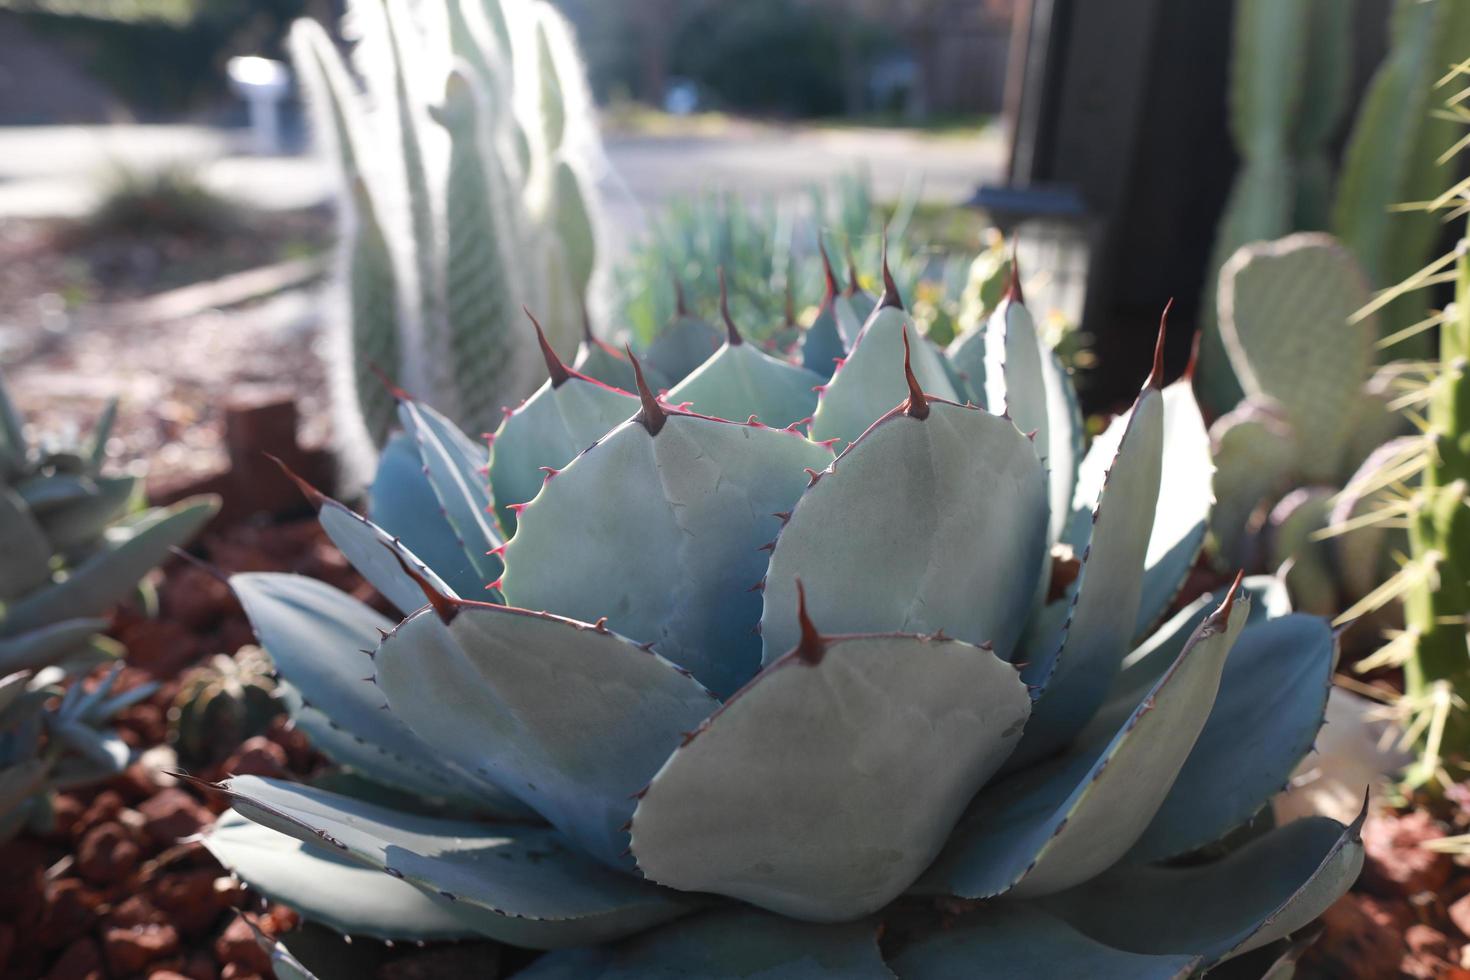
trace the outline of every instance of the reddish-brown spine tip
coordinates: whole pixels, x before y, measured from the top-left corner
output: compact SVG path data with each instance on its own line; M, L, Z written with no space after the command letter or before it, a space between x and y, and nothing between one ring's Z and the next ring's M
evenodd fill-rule
M595 344L597 340L592 327L592 323L588 306L585 297L583 297L580 304L582 323L582 333L584 342L590 345Z
M667 419L667 414L658 403L657 399L648 386L644 377L639 360L632 353L630 347L625 346L626 353L634 369L637 389L642 405L638 418L650 435L655 437L661 430Z
M886 232L882 244L882 273L884 285L884 291L878 304L878 308L891 308L903 309L903 303L892 274L888 259Z
M796 583L798 602L797 614L800 630L800 638L795 651L797 657L808 664L815 665L820 663L826 651L826 643L810 618L807 610L804 586L798 576Z
M1227 622L1232 611L1234 602L1242 586L1244 574L1244 570L1240 569L1237 574L1225 598L1215 614L1220 620Z
M822 260L826 291L826 297L824 305L830 302L837 295L839 290L834 269L820 233L817 237L820 256Z
M326 495L322 493L302 477L296 473L280 458L268 452L264 452L263 455L277 465L314 507L319 510L329 499Z
M912 370L910 344L907 325L905 325L902 332L904 352L904 370L909 396L903 407L904 415L922 420L929 416L930 410L927 398Z
M672 281L675 294L676 308L676 316L681 317L688 317L690 313L685 292L682 283L675 274Z
M529 309L523 306L523 311L532 322L543 357L546 364L552 387L557 388L567 381L571 376L569 371L549 343L539 322Z
M735 324L729 310L727 282L723 267L719 267L718 276L720 296L720 311L727 333L727 343L731 346L737 346L743 343L743 338Z
M850 240L846 245L846 257L848 276L848 283L843 294L850 297L858 293L861 289L858 272Z
M1166 304L1161 316L1159 329L1154 354L1152 369L1145 383L1145 387L1150 387L1161 390L1163 386L1164 370L1164 349L1167 330L1168 316L1173 304L1172 297Z
M1025 304L1020 278L1018 257L1016 249L1013 244L1009 265L1009 274L1007 286L1002 298L1021 305Z
M400 401L409 401L413 400L411 395L392 381L385 371L373 361L368 361L367 366L370 372L374 374L387 391Z
M1196 372L1200 355L1202 336L1202 330L1196 330L1193 337L1190 356L1182 377L1185 382L1192 382Z
M459 606L456 600L442 594L436 589L419 573L408 564L397 550L384 542L384 547L392 554L405 574L418 585L425 596L428 603L444 624L449 625L458 614Z

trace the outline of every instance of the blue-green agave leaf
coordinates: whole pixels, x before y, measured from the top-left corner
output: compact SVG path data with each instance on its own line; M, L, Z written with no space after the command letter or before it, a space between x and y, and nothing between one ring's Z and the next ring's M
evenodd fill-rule
M583 856L555 830L512 823L498 824L450 820L407 814L307 786L248 776L229 779L220 787L231 795L235 809L247 818L313 846L322 846L454 905L463 922L482 934L510 944L543 949L606 942L672 919L695 908L698 902L604 867Z
M1034 714L1014 763L1025 763L1044 757L1069 742L1096 712L1132 643L1141 598L1146 551L1159 495L1164 429L1162 392L1147 386L1137 401L1096 505L1091 531L1072 596L1071 613L1060 638L1034 633L1023 677L1041 690Z
M391 438L381 454L373 482L368 492L369 515L377 525L400 541L460 595L482 598L485 584L444 515L419 454L417 441L410 434L400 433Z
M404 881L396 880L345 855L331 845L304 842L254 822L235 812L226 812L200 840L219 862L269 899L291 905L306 918L344 934L388 940L436 940L466 938L479 933L462 921L452 903L436 898Z
M0 636L12 636L75 618L101 615L128 594L147 573L165 559L171 548L186 544L218 510L219 502L215 497L196 497L151 512L126 527L109 532L107 546L70 570L64 581L33 593L8 606L0 623Z
M632 868L625 826L634 809L633 798L679 744L683 734L697 726L718 704L690 675L655 654L601 627L525 610L481 604L445 605L448 623L434 610L422 610L383 640L374 659L378 682L394 714L444 757L491 780L524 801L594 857L612 866Z
M1303 818L1251 841L1218 862L1177 868L1122 864L1076 888L1045 899L1046 907L1098 941L1142 954L1195 953L1211 963L1258 948L1290 934L1314 920L1352 885L1363 865L1361 827L1367 807L1349 827L1324 817Z
M0 486L0 537L6 544L0 551L0 601L22 596L48 582L51 576L52 547L44 531L26 504L16 492L8 487Z
M487 474L488 459L487 450L469 440L452 422L429 407L411 399L400 400L399 414L404 430L414 438L430 485L441 506L442 513L481 580L481 589L466 593L492 599L498 598L488 586L500 577L502 566L498 550L502 543L494 524Z
M1200 736L1158 812L1129 855L1130 860L1144 862L1173 857L1208 844L1250 819L1283 786L1310 749L1322 724L1336 658L1336 639L1325 619L1295 614L1245 628L1227 661L1216 700Z
M101 618L81 618L63 621L0 641L0 676L23 670L36 670L58 662L84 650L90 640L109 626L108 620Z
M877 945L878 926L871 922L816 926L745 908L731 908L697 914L605 949L557 951L547 955L516 976L516 980L742 980L891 980L895 976L884 964Z
M1102 872L1124 855L1140 837L1168 793L1206 721L1217 692L1226 659L1249 614L1249 599L1238 596L1228 600L1200 626L1176 661L1113 736L989 786L980 794L936 865L919 885L919 890L977 899L1008 893L1022 898L1065 890Z
M986 375L986 344L987 322L981 321L955 337L946 349L945 356L953 373L957 373L964 382L973 402L983 408L989 408L986 399L987 382Z
M836 439L835 448L840 449L863 433L871 424L905 400L909 393L902 368L905 358L905 334L909 334L909 357L913 372L924 392L948 401L962 402L961 394L955 390L941 362L943 355L915 329L911 316L900 306L888 305L875 310L856 339L850 353L821 392L811 428L813 440Z
M676 384L710 358L725 340L722 333L708 322L682 309L657 335L644 354L647 363L669 384Z
M780 360L739 339L732 329L732 342L727 342L708 360L669 391L668 400L676 405L686 403L694 412L741 422L753 417L771 426L785 427L811 419L817 403L816 388L824 379L807 369Z
M892 965L902 980L1034 980L1038 978L1086 978L1090 980L1180 980L1193 975L1199 959L1188 955L1151 955L1126 952L1091 940L1061 919L1035 907L1019 903L988 905L906 946L893 958Z
M795 580L805 581L812 617L831 633L943 632L972 644L988 644L1008 660L1036 594L1046 550L1045 476L1031 444L1010 422L979 409L927 399L923 418L914 410L892 412L845 451L800 499L774 547L765 586L761 630L766 664L789 651L800 637ZM841 575L841 569L866 569L862 575Z
M1029 697L1014 668L988 651L957 640L896 634L822 637L804 614L800 642L690 735L652 780L632 817L632 850L640 868L651 880L684 890L722 893L793 917L816 921L846 921L876 911L906 889L938 853L965 806L1014 748L1029 712Z
M617 425L637 412L639 405L637 397L564 368L537 328L551 377L504 420L490 440L489 479L497 517L508 535L516 528L516 508L535 497L544 481Z
M766 553L759 548L777 535L780 512L789 512L809 480L806 471L829 464L830 452L794 433L755 425L729 423L658 408L647 396L655 422L645 422L650 406L578 457L542 490L521 514L517 534L506 547L503 587L508 602L523 608L544 610L588 623L606 617L609 628L638 642L651 642L662 656L688 669L716 695L729 695L754 674L760 664L760 639L752 631L759 620L761 597L750 589L765 574Z
M626 354L594 336L588 330L577 350L572 367L579 374L615 388L631 392L635 389L636 380L632 365ZM649 382L655 390L669 387L660 374L656 374L651 365L646 364L642 367Z
M59 506L37 515L53 549L64 553L90 545L108 527L127 512L139 482L137 477L99 477L92 481L92 492L82 499Z
M816 317L801 337L802 366L815 374L824 382L830 378L840 360L845 357L848 349L839 326L836 304L840 298L834 274L823 246L819 239L819 246L822 250L826 283L826 292Z

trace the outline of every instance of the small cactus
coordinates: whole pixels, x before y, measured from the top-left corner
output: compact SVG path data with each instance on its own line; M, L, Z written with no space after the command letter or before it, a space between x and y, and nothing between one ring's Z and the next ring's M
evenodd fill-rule
M207 765L223 757L248 738L264 733L273 719L285 711L285 706L277 697L270 659L258 646L245 646L232 655L217 654L206 664L187 673L168 714L169 736L184 765Z

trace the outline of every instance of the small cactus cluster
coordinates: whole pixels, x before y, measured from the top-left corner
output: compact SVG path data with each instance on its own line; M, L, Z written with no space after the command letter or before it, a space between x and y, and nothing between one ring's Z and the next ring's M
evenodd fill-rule
M1353 3L1340 0L1244 0L1236 6L1230 88L1231 132L1242 162L1219 225L1207 276L1212 281L1240 246L1304 231L1331 231L1352 252L1373 288L1386 287L1410 275L1433 254L1439 227L1430 214L1394 215L1395 205L1434 197L1441 185L1438 160L1454 137L1454 123L1432 112L1435 83L1470 35L1470 6L1458 0L1396 0L1392 15L1390 47L1356 116L1342 161L1334 161L1329 153L1347 105L1352 77ZM1197 388L1212 415L1228 411L1248 390L1233 372L1235 357L1228 357L1221 324L1207 302ZM1419 319L1411 304L1392 304L1381 311L1377 326L1391 336ZM1412 356L1427 356L1428 348L1408 348Z
M1401 527L1407 555L1393 575L1342 617L1348 619L1395 600L1402 604L1403 629L1391 632L1387 644L1358 667L1403 666L1405 687L1399 706L1406 738L1418 755L1404 776L1405 786L1439 791L1463 779L1470 764L1470 663L1467 657L1467 630L1470 626L1470 231L1469 227L1454 248L1382 294L1359 313L1365 317L1384 304L1449 282L1454 288L1452 303L1422 319L1420 329L1438 328L1438 359L1407 364L1399 384L1401 406L1417 432L1386 448L1356 481L1375 504L1343 535L1342 540ZM1431 219L1463 217L1470 203L1470 184L1462 180L1421 207ZM1464 131L1470 128L1470 111L1463 103L1470 61L1459 62L1439 82L1460 87L1442 111ZM1467 145L1462 138L1444 156L1448 160Z
M349 32L359 38L353 61L367 88L362 94L324 30L315 21L300 20L291 33L294 61L315 109L317 132L330 139L343 181L341 263L347 306L338 362L339 435L383 445L393 421L393 400L373 374L382 371L414 391L432 391L447 413L472 432L493 427L500 405L525 396L539 356L519 324L523 304L543 312L552 344L568 353L579 337L598 263L596 200L590 189L601 151L582 68L566 21L544 0L453 0L428 5L396 0L353 0L349 5Z
M49 816L49 790L84 783L121 771L130 756L126 744L101 726L116 712L153 693L149 684L113 695L120 664L89 691L75 678L119 656L117 644L99 634L109 625L104 615L176 546L184 544L217 509L214 499L189 500L168 509L133 510L136 478L105 475L103 468L116 405L108 406L85 445L64 446L28 439L22 419L0 381L0 565L0 840L31 822L44 824Z
M168 715L170 737L184 765L207 765L225 756L248 738L264 733L272 720L287 709L276 693L270 660L259 647L245 646L232 655L218 654L185 676Z
M291 574L241 573L230 580L290 696L292 720L322 754L357 777L355 794L247 775L219 783L234 805L204 839L222 863L261 892L346 935L420 941L478 936L545 953L516 975L524 979L673 976L728 977L1187 976L1247 953L1269 965L1358 875L1361 827L1315 817L1270 830L1220 856L1219 842L1250 821L1310 750L1323 717L1336 641L1324 619L1292 612L1275 579L1247 579L1167 614L1204 541L1211 503L1209 440L1188 380L1165 385L1161 349L1135 404L1087 450L1070 378L1037 333L1013 273L994 313L943 350L917 331L886 268L883 292L849 338L833 274L818 316L787 358L756 349L726 315L722 329L682 315L647 347L644 360L590 344L569 367L542 334L547 381L500 422L488 450L426 404L405 396L370 492L370 520L304 485L326 533L403 618L397 622L322 582Z
M1396 364L1375 369L1376 318L1353 316L1370 300L1367 282L1351 253L1327 234L1303 233L1240 248L1225 265L1219 286L1221 334L1234 371L1246 389L1246 400L1211 426L1216 468L1212 532L1221 565L1285 570L1295 606L1329 616L1370 592L1385 573L1391 550L1381 533L1327 536L1326 528L1353 520L1376 505L1355 474L1379 464L1373 455L1407 428L1393 406L1401 370Z

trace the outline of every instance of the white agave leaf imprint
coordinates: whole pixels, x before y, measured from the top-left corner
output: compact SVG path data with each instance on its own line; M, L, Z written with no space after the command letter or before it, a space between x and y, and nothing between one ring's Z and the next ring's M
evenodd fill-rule
M802 920L848 921L877 910L901 893L937 854L966 804L1009 755L1029 714L1030 699L1014 668L985 650L960 641L900 634L821 637L803 615L801 645L759 675L689 737L655 776L639 802L631 824L633 854L648 879L683 890L719 892Z
M611 630L638 642L650 642L662 656L688 669L716 695L727 696L751 677L760 666L760 640L753 631L760 618L760 595L751 590L765 572L767 555L761 548L779 529L778 513L789 511L808 483L807 471L829 464L831 452L793 432L752 424L736 424L660 408L645 388L644 410L569 464L521 513L517 534L505 548L506 571L502 586L508 602L523 608L545 610L589 623L605 617Z
M1186 648L1111 739L1087 746L992 785L978 797L938 861L917 887L920 892L978 899L1009 893L1018 897L1045 895L1078 885L1114 864L1139 838L1165 798L1203 728L1216 695L1226 659L1249 614L1248 598L1228 599L1194 634Z
M523 800L595 858L611 866L631 868L625 824L633 812L633 794L644 786L682 739L718 706L713 697L686 673L655 654L603 628L505 606L445 602L440 611L426 609L404 622L379 645L374 660L377 681L393 711L436 751Z
M765 584L762 623L763 659L768 664L791 649L799 639L795 578L805 581L812 617L830 632L943 632L971 643L990 645L1001 658L1008 659L1034 600L1046 552L1045 476L1031 444L1010 421L971 407L925 398L925 416L895 409L850 446L800 499L775 544Z

